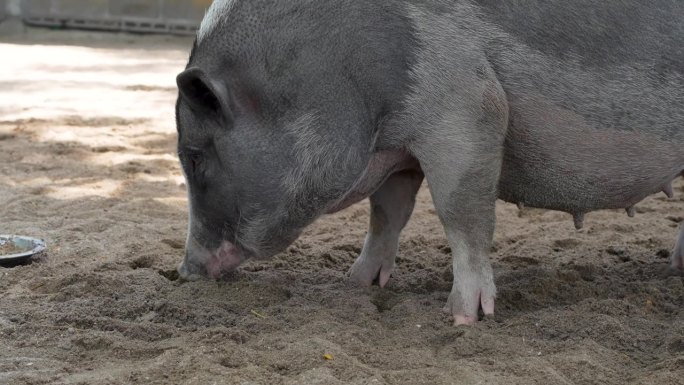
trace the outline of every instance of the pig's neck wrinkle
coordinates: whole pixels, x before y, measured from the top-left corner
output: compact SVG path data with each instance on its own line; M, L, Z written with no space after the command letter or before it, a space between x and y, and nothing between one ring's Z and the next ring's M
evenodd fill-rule
M389 176L397 172L410 169L420 169L417 160L404 151L398 150L382 150L373 154L363 173L346 193L341 198L334 202L326 212L328 214L334 213L350 206L364 199L374 193L385 181Z

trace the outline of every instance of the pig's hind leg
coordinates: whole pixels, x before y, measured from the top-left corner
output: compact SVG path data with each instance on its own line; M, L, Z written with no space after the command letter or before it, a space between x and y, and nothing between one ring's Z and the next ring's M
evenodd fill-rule
M370 196L371 209L370 224L363 248L359 256L350 269L350 276L352 280L364 286L370 286L377 277L381 288L386 285L395 266L395 261L400 233L410 217L415 203L415 197L423 179L423 174L416 171L403 171L391 175L378 190Z

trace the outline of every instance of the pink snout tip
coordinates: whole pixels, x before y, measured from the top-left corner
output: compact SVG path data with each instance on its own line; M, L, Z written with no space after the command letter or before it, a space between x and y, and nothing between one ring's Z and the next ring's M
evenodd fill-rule
M206 267L207 273L210 277L215 279L220 277L223 273L234 270L236 268L241 264L244 259L244 256L241 250L233 244L227 241L223 241L218 249L217 249L211 253L211 257L207 260Z

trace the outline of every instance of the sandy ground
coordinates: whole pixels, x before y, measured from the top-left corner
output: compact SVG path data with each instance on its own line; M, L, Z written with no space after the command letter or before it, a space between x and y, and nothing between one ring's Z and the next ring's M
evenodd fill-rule
M674 200L655 195L638 205L636 218L630 219L621 210L589 213L584 230L575 231L569 214L529 209L520 213L514 205L499 203L493 260L499 293L496 316L471 327L453 327L441 309L447 298L451 279L449 249L425 187L420 193L416 210L402 237L396 271L388 288L358 289L348 283L345 274L362 246L368 219L367 201L318 221L284 253L267 262L249 262L228 282L179 283L173 273L183 254L187 212L184 186L175 155L173 112L175 75L183 68L190 44L188 39L95 34L34 32L26 37L0 37L0 232L42 237L50 244L48 256L31 265L0 270L0 384L129 384L221 384L684 384L684 287L682 274L669 269L667 259L684 212L684 185L678 181Z

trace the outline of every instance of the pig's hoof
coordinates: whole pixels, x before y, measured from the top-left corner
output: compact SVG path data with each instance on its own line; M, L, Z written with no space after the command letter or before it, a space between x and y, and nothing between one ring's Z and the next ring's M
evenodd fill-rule
M452 315L454 320L454 325L473 325L478 319L478 313L481 308L485 316L494 314L495 296L496 290L494 284L489 280L485 280L479 285L472 277L464 282L455 282L445 307L443 310L447 313Z
M380 287L384 287L387 283L394 268L394 261L389 261L378 258L369 258L362 254L356 260L350 269L349 273L351 280L362 286L366 287L371 286L377 277Z

